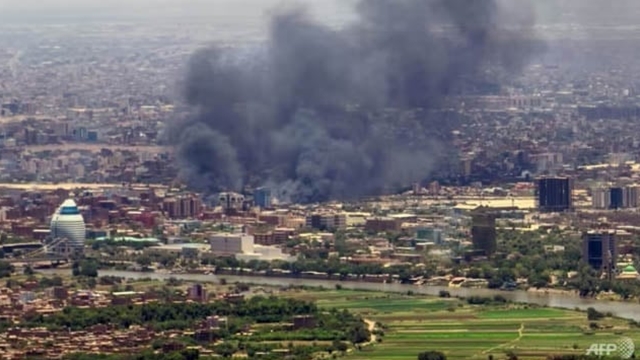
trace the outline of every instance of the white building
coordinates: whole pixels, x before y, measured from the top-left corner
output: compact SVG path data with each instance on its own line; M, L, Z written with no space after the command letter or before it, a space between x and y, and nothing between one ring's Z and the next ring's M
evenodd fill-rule
M242 261L249 261L253 260L264 261L275 261L277 260L282 261L293 262L297 260L297 257L286 254L282 252L282 249L272 246L254 245L254 253L248 253L236 254L235 259Z
M217 234L210 238L211 251L215 254L226 254L233 255L241 253L253 253L254 249L254 236L243 234Z
M55 242L62 239L67 239L67 248L70 252L77 253L81 253L83 252L86 233L85 223L83 217L80 212L77 205L74 200L68 198L56 211L52 217L50 225L51 235Z
M294 261L298 258L283 253L280 248L273 246L269 246L255 245L253 236L245 234L228 234L217 234L210 238L211 251L215 254L220 255L234 255L237 260L246 261L256 260L265 261L273 261L277 260L286 261Z

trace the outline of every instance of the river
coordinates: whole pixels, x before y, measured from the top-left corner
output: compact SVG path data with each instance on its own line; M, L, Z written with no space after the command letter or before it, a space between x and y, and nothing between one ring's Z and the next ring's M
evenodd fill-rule
M354 282L344 282L327 280L248 276L225 275L221 276L197 274L181 274L145 273L128 271L100 270L99 276L112 276L135 279L146 278L161 280L175 278L189 281L210 282L218 282L223 278L231 283L235 282L248 283L270 286L321 286L327 288L333 288L338 283L345 289L404 293L411 291L417 294L432 295L437 296L441 290L446 290L453 296L465 297L476 296L493 296L499 294L512 301L558 308L587 310L590 306L603 313L611 313L618 317L640 321L640 303L602 300L587 298L581 298L574 295L553 293L538 293L519 290L511 291L505 291L489 289L461 288L454 288L434 286L420 286L401 284L389 284ZM70 274L70 270L54 269L39 270L44 274Z

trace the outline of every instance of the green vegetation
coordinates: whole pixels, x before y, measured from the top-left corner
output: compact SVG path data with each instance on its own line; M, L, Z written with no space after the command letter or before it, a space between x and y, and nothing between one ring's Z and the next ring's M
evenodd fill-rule
M117 255L115 248L120 247L129 247L135 250L143 250L150 247L157 246L157 243L144 241L136 241L118 240L110 238L111 239L99 240L93 240L87 241L87 245L88 245L95 251L101 251L109 253L111 255Z
M593 342L616 342L622 335L640 343L640 330L631 322L600 314L597 320L589 320L589 313L510 303L497 297L491 298L460 299L443 297L424 297L363 291L333 290L300 291L289 291L283 295L297 299L314 300L319 307L330 306L342 307L369 320L376 322L377 326L373 333L379 339L376 344L351 353L346 358L352 360L415 360L422 354L436 360L439 351L448 359L515 359L537 359L564 355L560 359L587 359L582 356Z
M322 312L315 304L304 300L276 297L253 297L249 299L231 302L221 301L207 304L191 303L152 303L140 305L127 305L98 308L89 308L67 307L62 312L47 316L40 315L31 317L21 326L34 327L44 326L52 330L68 329L75 331L87 329L97 325L105 325L123 330L133 325L144 325L158 332L169 330L197 330L206 318L214 315L224 317L219 327L207 330L206 341L202 341L202 337L193 336L186 342L179 342L184 346L196 344L209 347L221 356L240 352L251 354L262 352L270 355L269 359L277 359L293 354L295 359L310 359L315 352L333 353L346 351L351 344L356 346L371 340L371 336L366 323L346 310L330 309ZM298 328L293 327L292 322L295 316L309 316L313 319L312 323ZM168 340L159 335L152 347L159 348ZM283 343L290 343L285 352L271 353L283 347ZM154 357L135 357L131 359L157 359ZM171 359L177 358L182 354L173 354ZM86 355L79 354L79 359Z
M424 352L419 354L418 356L418 360L446 360L446 355L444 355L444 353L436 351L427 351L429 352Z
M12 273L15 269L11 263L4 261L0 261L0 278L10 277Z
M64 360L196 360L202 358L197 350L188 349L182 351L156 354L150 351L145 352L141 354L131 355L115 354L111 355L95 354L85 354L81 353L68 355L61 358Z
M527 279L529 286L540 288L550 287L578 291L581 296L593 296L610 290L625 299L640 296L640 285L601 280L599 274L581 261L580 241L572 235L567 235L558 229L529 231L514 229L500 229L497 240L499 253L487 260L452 264L446 259L443 263L428 257L426 252L421 266L403 265L386 267L378 264L354 264L344 263L335 258L328 258L330 244L316 244L307 252L301 253L301 259L293 263L252 261L242 262L232 258L223 258L211 257L202 259L201 264L214 266L218 269L249 269L269 273L276 269L289 271L294 277L306 272L324 272L334 279L346 280L350 274L361 278L365 275L386 275L406 283L412 278L421 276L427 279L436 276L453 275L487 280L489 288L498 288L512 284L517 279ZM334 246L340 254L349 254L353 249L342 249L345 237L363 237L362 233L346 234L338 231ZM400 237L412 235L410 233L385 234L390 242L396 242ZM557 252L548 252L544 247L550 245L562 246L565 250ZM570 271L577 271L578 275L572 278L567 277Z
M77 262L72 263L72 272L73 276L81 276L90 277L94 278L98 276L98 265L96 261L92 260L84 260Z
M39 326L49 326L67 328L78 330L99 324L108 325L115 325L120 328L127 328L132 325L153 325L160 326L168 324L167 328L181 328L180 324L170 324L177 321L184 322L186 326L192 321L214 315L227 316L236 316L240 318L250 318L259 323L280 322L291 316L313 314L317 313L317 309L314 304L306 302L286 299L255 297L247 301L243 301L236 304L221 301L208 304L191 303L183 304L177 304L151 303L138 306L115 306L100 308L87 308L71 307L65 308L63 312L45 317L41 316L32 320L28 325Z
M370 235L361 230L335 231L335 240L320 242L312 239L300 253L300 259L292 263L287 262L239 261L232 257L206 256L199 261L181 258L174 254L150 253L139 257L129 254L124 250L125 246L140 250L152 245L144 242L119 242L110 240L92 243L93 252L107 253L108 257L99 259L102 266L125 269L128 265L121 261L134 262L149 271L155 266L170 268L177 266L194 270L200 265L209 265L220 271L240 272L242 268L264 272L268 275L276 270L289 271L292 277L300 276L305 272L323 272L333 279L341 280L368 275L384 275L404 283L415 277L431 278L435 276L453 275L487 280L489 288L512 287L516 279L527 279L527 285L537 288L551 287L578 291L582 296L593 296L610 290L624 299L640 296L640 285L635 285L601 280L597 273L581 262L580 241L574 233L570 235L556 228L525 231L513 225L509 228L499 229L497 233L497 252L490 259L472 262L468 261L452 264L450 259L440 259L429 256L425 251L418 267L408 264L393 266L366 263L350 265L328 255L334 251L343 256L348 256L361 249L346 240L363 238ZM414 236L411 232L374 234L383 236L393 244L399 244L403 238ZM627 247L624 252L637 258L638 247ZM291 239L286 245L291 248L307 240L302 239ZM563 251L547 251L546 246L561 246ZM452 251L466 260L463 249L456 248ZM573 271L579 272L577 277L569 278L568 274Z

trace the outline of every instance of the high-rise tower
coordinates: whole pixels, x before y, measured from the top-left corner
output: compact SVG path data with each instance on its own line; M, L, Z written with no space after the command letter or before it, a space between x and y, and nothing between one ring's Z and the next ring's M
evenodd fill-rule
M69 252L75 255L82 254L84 249L84 245L86 233L85 223L83 217L80 212L77 205L74 200L68 198L56 211L52 217L50 227L51 232L54 242L61 239L67 239L67 248Z
M538 209L542 212L562 212L571 210L572 206L572 182L570 178L564 177L546 177L538 179L537 184L537 197Z

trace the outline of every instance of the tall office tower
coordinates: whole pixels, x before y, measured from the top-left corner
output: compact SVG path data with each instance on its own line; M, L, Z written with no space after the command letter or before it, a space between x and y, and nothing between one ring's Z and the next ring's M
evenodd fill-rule
M639 204L639 196L640 194L639 187L635 185L630 186L623 187L623 206L626 208L637 208Z
M412 195L417 196L421 194L421 189L422 191L421 184L418 182L417 182L412 185Z
M592 190L592 204L593 208L598 209L607 209L610 207L611 199L609 190L606 188L596 188Z
M268 188L263 187L261 188L255 189L254 194L254 201L255 205L261 208L270 208L272 205L272 199L271 190Z
M180 196L177 200L179 208L179 218L194 218L200 215L202 208L202 203L200 199L193 195L189 195L187 196Z
M244 196L240 194L231 192L227 192L225 193L220 193L218 196L218 203L222 208L224 212L228 214L234 211L239 211L243 209L243 205L245 200Z
M571 179L566 177L548 177L538 179L537 186L537 199L539 212L562 212L571 210L572 206L572 188L573 188Z
M599 230L597 231L590 231L583 234L582 254L583 260L593 268L604 272L610 275L615 271L617 258L618 255L615 231L605 230L606 231Z
M74 200L68 198L56 211L52 217L50 225L51 235L55 241L59 239L67 239L67 248L69 252L78 255L83 254L86 232L84 220Z
M639 201L639 192L637 186L627 186L623 187L597 188L592 191L592 203L594 208L599 209L610 209L633 208L637 208Z
M474 250L481 250L488 256L492 255L497 249L496 236L496 215L488 208L481 207L474 210L471 215L472 219L471 232L473 246Z
M623 201L624 197L623 188L619 187L609 188L609 194L610 198L609 207L611 209L619 209L624 207Z

